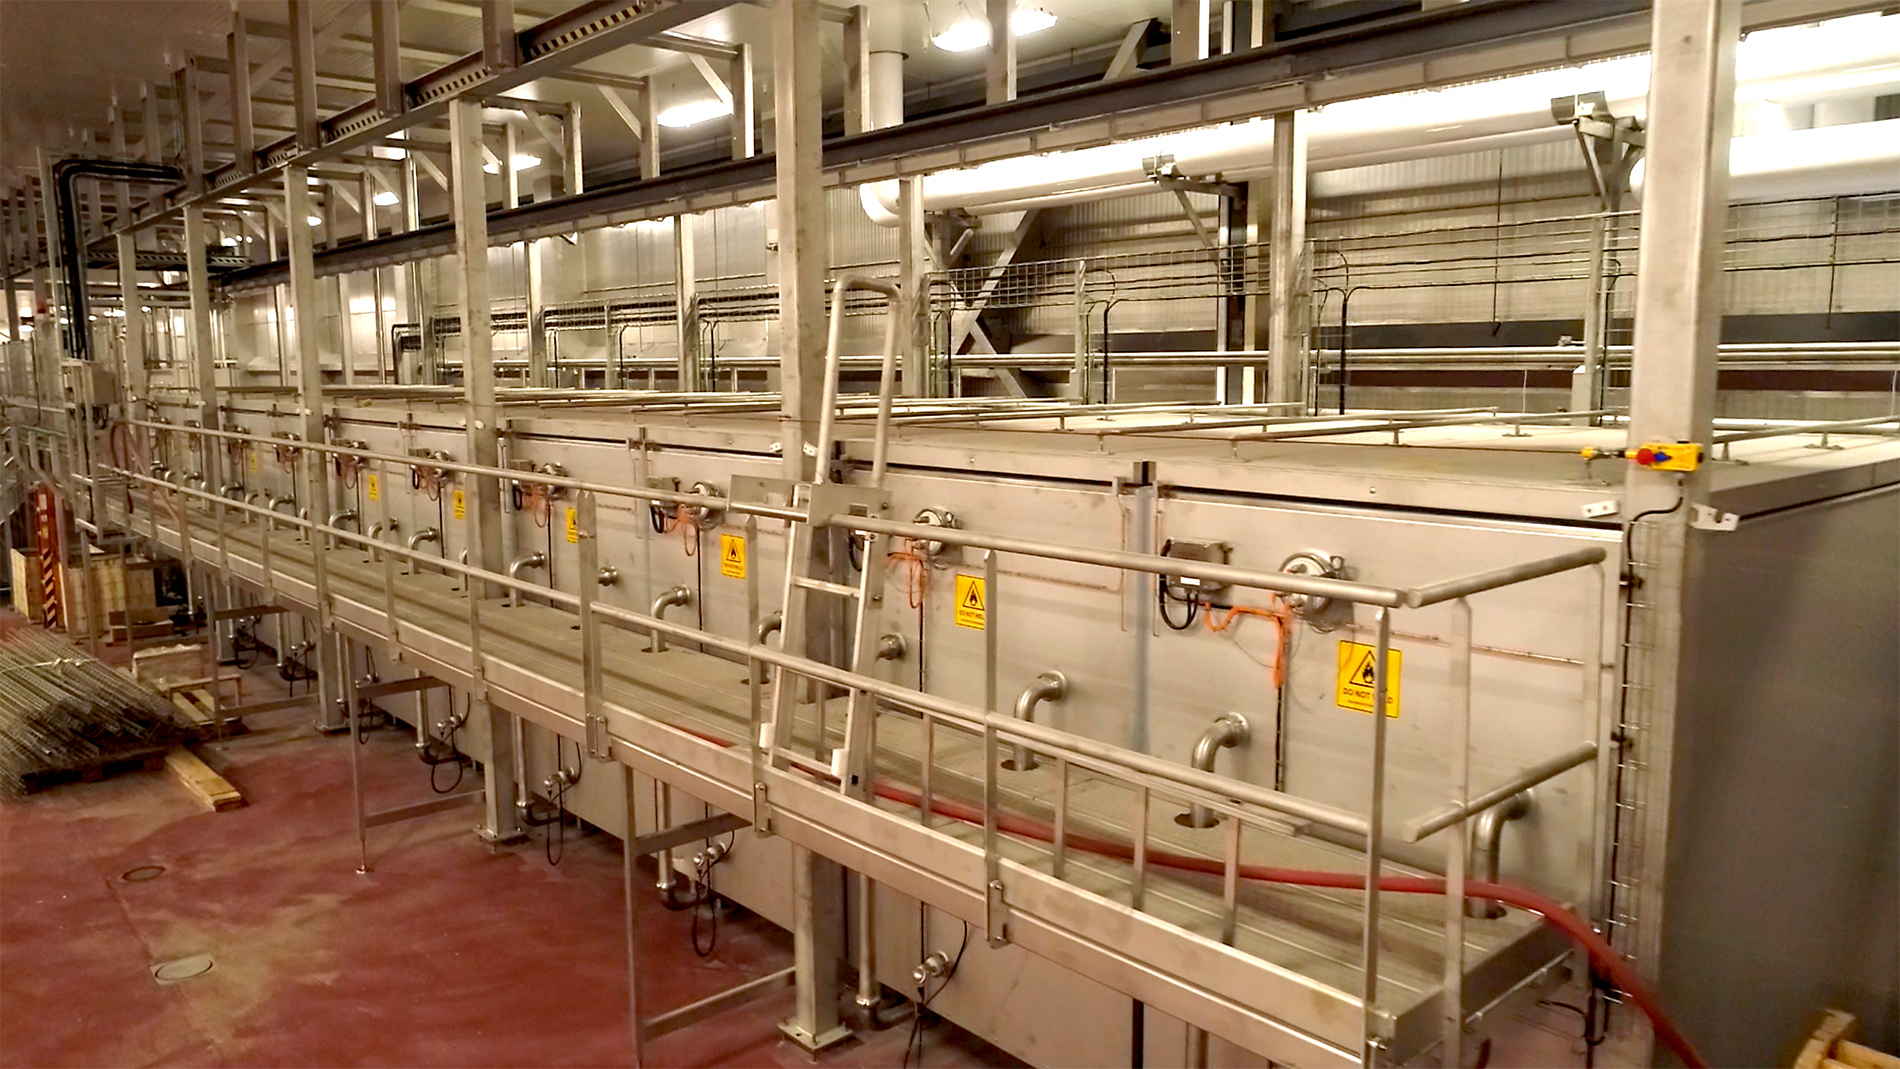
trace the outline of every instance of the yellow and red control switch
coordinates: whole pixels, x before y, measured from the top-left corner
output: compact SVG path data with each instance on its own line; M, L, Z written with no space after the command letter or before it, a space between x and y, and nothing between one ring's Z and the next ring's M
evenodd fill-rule
M1698 442L1648 442L1631 449L1607 449L1588 447L1582 450L1583 457L1591 460L1605 458L1626 458L1638 465L1657 471L1692 472L1698 469L1702 460L1703 448Z

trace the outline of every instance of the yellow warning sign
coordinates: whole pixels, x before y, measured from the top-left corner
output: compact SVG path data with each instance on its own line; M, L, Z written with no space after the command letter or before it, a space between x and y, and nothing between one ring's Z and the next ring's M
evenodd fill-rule
M457 520L464 520L466 516L466 510L465 493L463 489L457 488L452 492L452 500L453 518Z
M253 473L259 472L259 460L256 450L248 450L249 469Z
M369 501L375 502L380 500L380 480L377 474L371 473L366 476L367 496Z
M1342 708L1371 714L1374 707L1374 668L1376 647L1343 639L1338 645L1338 664L1336 686L1336 704ZM1403 652L1394 648L1387 652L1386 714L1390 719L1400 716L1400 686Z
M579 544L579 533L577 517L577 509L569 506L565 511L565 527L566 541L573 544Z
M746 544L744 536L721 533L720 538L720 560L721 574L728 578L742 579L746 577Z
M986 584L982 577L958 574L955 581L955 597L954 620L957 625L978 630L986 628Z

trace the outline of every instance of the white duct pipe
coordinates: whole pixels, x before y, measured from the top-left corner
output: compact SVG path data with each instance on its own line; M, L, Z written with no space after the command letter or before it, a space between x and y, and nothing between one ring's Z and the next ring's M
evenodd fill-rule
M1569 138L1569 128L1552 124L1550 98L1603 91L1616 115L1642 115L1645 109L1650 64L1645 54L1473 84L1336 104L1314 111L1309 124L1308 167L1317 172ZM1179 172L1242 181L1270 172L1272 123L1255 120L1226 126L1196 129L1089 149L996 161L970 169L936 172L922 181L926 211L956 209L985 214L1072 203L1151 190L1143 160L1171 155ZM1900 20L1873 15L1751 34L1738 53L1738 101L1793 104L1875 96L1900 87ZM882 226L897 226L895 181L860 186L861 202L870 218Z
M1733 139L1730 144L1730 200L1738 202L1849 195L1900 190L1900 119L1793 130ZM1630 175L1631 191L1641 195L1646 161L1638 160Z

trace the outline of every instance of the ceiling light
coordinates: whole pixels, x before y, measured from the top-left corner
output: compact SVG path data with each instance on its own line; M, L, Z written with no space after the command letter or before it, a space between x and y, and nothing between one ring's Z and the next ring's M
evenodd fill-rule
M400 199L394 191L383 190L375 193L373 197L373 203L378 206L394 206L398 204Z
M312 227L322 226L323 220L320 216L312 215L306 218L308 225Z
M973 19L966 19L952 25L942 33L933 38L933 42L941 51L962 52L984 47L990 43L989 27L983 22ZM1017 8L1010 16L1011 34L1016 37L1027 36L1050 28L1057 20L1055 16L1043 8Z
M660 112L656 120L660 126L675 129L689 127L699 123L731 114L731 106L717 99L705 99L672 107Z
M541 157L525 154L518 154L512 157L513 169L518 172L538 167L542 162ZM484 164L483 171L489 174L499 174L501 169L498 161Z
M955 52L968 51L987 46L989 42L988 28L982 23L972 20L966 20L957 23L932 39L935 46L944 51Z
M1042 8L1019 8L1011 16L1011 28L1014 36L1021 37L1042 31L1054 25L1057 17Z

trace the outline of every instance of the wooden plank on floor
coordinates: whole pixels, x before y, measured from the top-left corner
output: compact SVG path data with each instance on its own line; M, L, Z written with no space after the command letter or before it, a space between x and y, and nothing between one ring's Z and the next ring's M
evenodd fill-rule
M246 801L241 793L223 777L203 762L197 755L182 747L174 747L165 755L165 764L168 771L185 786L187 790L217 812L243 807Z

